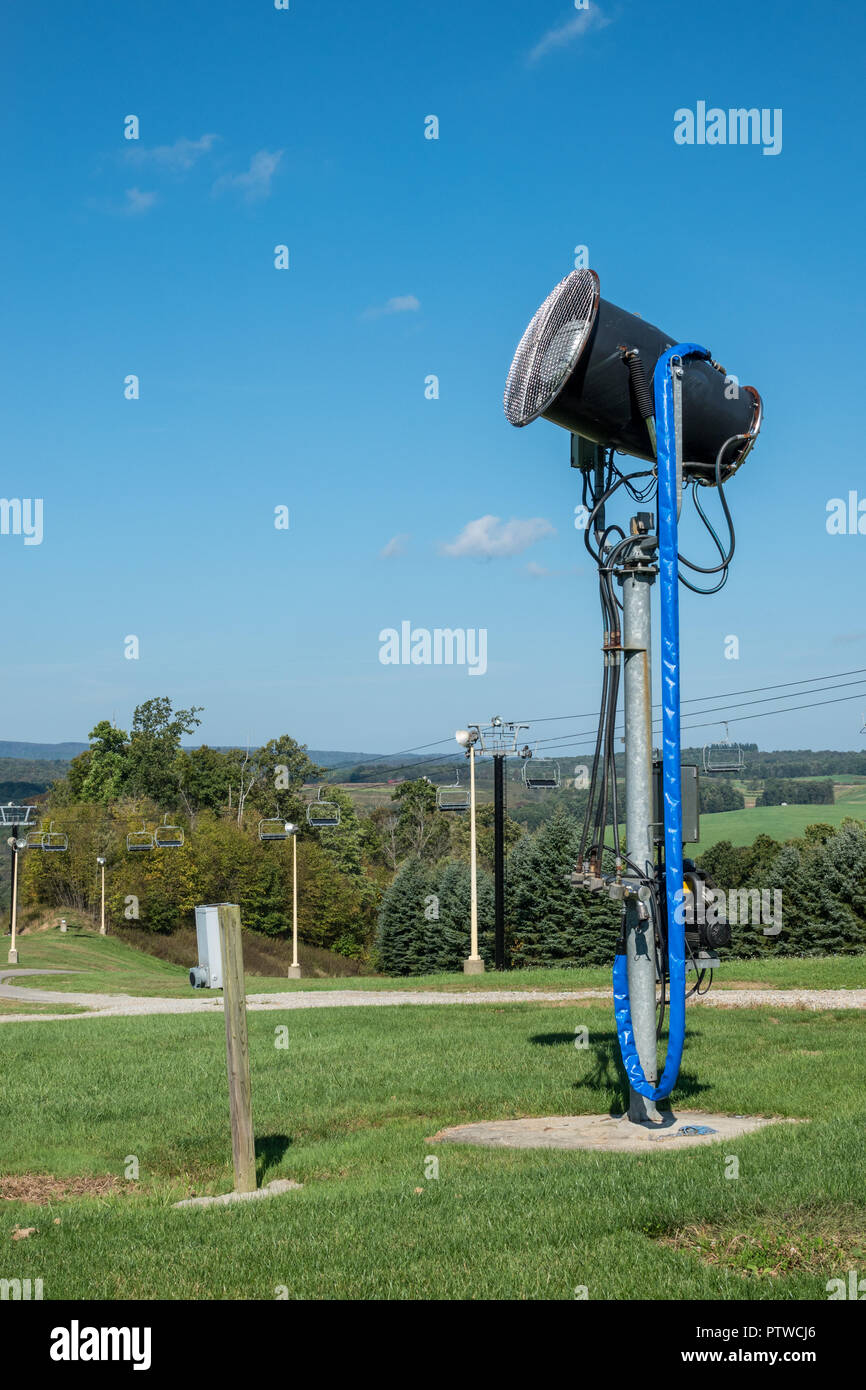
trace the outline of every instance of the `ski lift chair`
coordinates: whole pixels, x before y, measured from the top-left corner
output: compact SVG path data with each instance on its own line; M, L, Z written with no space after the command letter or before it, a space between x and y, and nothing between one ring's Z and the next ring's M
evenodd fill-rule
M322 788L320 788L317 799L308 804L306 811L307 822L310 827L318 829L329 828L334 828L340 824L340 810L337 803L327 801L322 798Z
M469 789L460 787L458 774L457 781L452 785L441 786L437 790L437 808L442 811L461 813L466 813L470 808L470 794Z
M717 743L706 745L703 750L703 770L707 773L738 773L743 770L745 762L743 750L739 744L731 744L727 736L727 725L725 725L725 739Z
M168 825L168 815L166 815L163 824L154 830L154 848L161 848L182 847L184 843L184 832L181 827Z
M277 818L259 820L258 834L260 841L271 841L284 840L288 838L285 821Z
M522 780L527 788L543 790L560 788L561 778L559 763L549 760L534 761L529 759L524 762L522 774Z
M154 849L154 837L152 832L148 831L143 819L141 830L129 832L127 836L127 852L133 852L148 851Z
M43 851L65 852L68 848L68 835L64 832L58 832L53 830L54 821L50 821L48 830L42 834L41 847Z

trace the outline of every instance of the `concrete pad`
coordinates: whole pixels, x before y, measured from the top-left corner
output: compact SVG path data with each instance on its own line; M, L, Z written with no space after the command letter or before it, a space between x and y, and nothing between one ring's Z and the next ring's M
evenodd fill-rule
M477 975L485 973L485 965L483 960L474 960L470 957L463 961L463 973L466 975Z
M172 1207L179 1208L202 1207L217 1205L226 1205L269 1197L302 1188L302 1184L289 1179L276 1179L263 1187L247 1193L233 1192L215 1196L204 1196L187 1199L174 1203Z
M479 1146L528 1149L545 1148L630 1153L665 1152L730 1140L775 1123L794 1123L781 1117L728 1115L697 1111L664 1112L662 1124L638 1124L631 1122L624 1116L554 1116L475 1123L444 1129L432 1137L432 1142L455 1142ZM714 1132L705 1134L687 1133L690 1127L706 1127Z

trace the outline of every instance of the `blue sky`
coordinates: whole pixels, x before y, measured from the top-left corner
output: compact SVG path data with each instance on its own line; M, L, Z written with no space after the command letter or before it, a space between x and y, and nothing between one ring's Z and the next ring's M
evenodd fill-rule
M490 714L529 719L594 709L600 673L598 589L572 518L579 496L565 432L543 422L514 431L502 415L502 388L515 345L534 311L585 244L606 296L682 339L697 340L765 398L765 431L729 493L739 540L730 582L718 598L681 597L686 697L725 693L866 667L862 582L866 535L827 535L827 501L866 491L862 431L862 11L848 3L666 6L606 1L581 14L566 0L420 4L293 1L287 13L262 0L72 6L53 0L4 12L3 259L4 496L45 499L43 543L0 535L7 596L17 595L17 619L6 616L0 730L7 739L80 739L106 715L127 728L134 704L156 693L206 707L201 737L221 745L289 733L311 746L385 751L429 743ZM378 633L406 619L417 627L486 628L489 669L382 666ZM731 735L774 746L859 747L866 680L847 704L731 724ZM782 109L783 147L675 145L674 111L697 105ZM519 525L477 527L499 553L447 554L468 525L488 515ZM289 245L290 270L273 268L277 244ZM124 399L124 378L140 377L140 400ZM140 140L123 139L128 114L140 118ZM739 660L724 659L726 635L739 636ZM439 376L440 399L424 399L427 375ZM289 530L274 529L276 506L290 508ZM439 117L439 140L423 138L428 115ZM123 656L129 634L140 638L139 660Z

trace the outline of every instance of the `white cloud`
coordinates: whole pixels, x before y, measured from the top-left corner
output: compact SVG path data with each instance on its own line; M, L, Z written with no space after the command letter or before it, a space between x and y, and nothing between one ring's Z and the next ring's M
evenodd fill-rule
M534 63L551 51L566 46L590 32L606 27L612 21L599 10L598 4L592 3L589 8L581 11L566 23L548 30L529 53L529 62Z
M410 538L409 533L399 533L390 539L380 552L380 558L390 558L400 556L405 554L408 542Z
M413 295L405 295L390 298L383 306L371 307L364 311L363 318L370 319L409 312L417 312L421 308L420 301Z
M199 158L208 153L219 138L216 134L208 133L195 140L180 138L173 144L148 148L131 141L125 152L127 160L138 163L150 163L175 172L187 170L193 167Z
M504 522L498 516L486 515L468 523L454 541L441 547L443 554L460 557L471 556L489 558L514 556L520 554L542 538L555 533L555 529L550 522L542 518L514 519Z
M248 202L266 197L270 194L272 179L282 158L283 150L273 152L262 149L252 157L248 171L238 174L220 176L213 185L213 192L218 193L228 189L240 192Z
M158 200L158 195L154 192L144 191L134 187L126 190L125 196L126 200L122 210L127 215L135 216L144 214L152 208Z

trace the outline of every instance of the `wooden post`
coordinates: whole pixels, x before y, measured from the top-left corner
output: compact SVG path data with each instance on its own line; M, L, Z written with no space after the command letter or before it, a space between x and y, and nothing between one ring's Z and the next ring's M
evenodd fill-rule
M235 1191L250 1192L256 1190L255 1148L251 1109L251 1090L240 911L238 905L222 904L218 908L220 941L222 958L228 1082L230 1102Z

